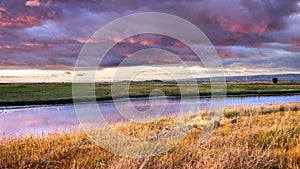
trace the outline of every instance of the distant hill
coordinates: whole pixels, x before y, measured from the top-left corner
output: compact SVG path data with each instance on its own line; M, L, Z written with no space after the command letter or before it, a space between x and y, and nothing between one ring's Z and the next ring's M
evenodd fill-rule
M278 78L279 82L300 82L300 74L279 74L275 75L262 75L244 76L227 76L226 78L227 82L271 82L274 77ZM210 79L208 78L197 78L198 83L199 82L203 82L210 81Z

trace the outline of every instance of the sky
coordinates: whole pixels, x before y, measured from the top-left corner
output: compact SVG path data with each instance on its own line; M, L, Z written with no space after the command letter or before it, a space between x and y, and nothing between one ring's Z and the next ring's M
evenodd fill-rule
M155 1L129 0L125 1L117 0L0 0L0 82L37 81L71 81L73 76L84 76L74 73L73 69L80 51L91 35L106 24L120 17L141 12L161 12L171 14L185 19L195 25L204 32L214 46L220 57L225 71L225 76L265 74L300 73L300 0L173 0ZM129 57L136 51L153 47L167 50L176 54L189 65L190 69L201 77L205 75L205 69L195 57L193 52L181 43L169 37L158 35L147 34L139 35L118 41L117 45L108 53L100 67L97 78L105 81L111 79L116 71L118 66L125 58ZM180 69L166 58L156 53L151 56L145 57L139 56L145 60L129 66L124 71L134 70L136 66L151 67L152 64L161 64L180 75ZM159 71L148 71L154 74L144 73L140 79L159 78L167 78L159 75Z

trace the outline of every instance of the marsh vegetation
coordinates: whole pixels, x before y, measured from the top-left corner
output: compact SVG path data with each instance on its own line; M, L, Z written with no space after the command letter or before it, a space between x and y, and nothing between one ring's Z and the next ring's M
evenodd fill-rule
M216 128L210 139L204 142L199 142L199 137L203 128L203 123L200 121L205 119L206 112L199 112L198 115L200 120L193 125L190 131L187 135L180 143L170 150L157 156L146 158L130 158L118 156L106 151L91 140L85 132L54 133L37 136L31 136L12 138L2 138L0 141L0 168L283 168L300 168L300 103L284 104L250 107L243 106L227 108L221 121L220 126ZM175 117L163 117L152 122L146 123L142 125L137 123L131 122L116 124L113 127L123 134L136 137L144 137L153 136L168 129L172 124Z

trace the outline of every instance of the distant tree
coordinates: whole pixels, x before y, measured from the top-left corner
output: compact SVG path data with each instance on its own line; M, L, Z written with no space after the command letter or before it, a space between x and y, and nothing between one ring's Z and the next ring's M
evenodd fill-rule
M279 83L278 82L278 77L277 79L276 77L272 79L272 82L275 84Z

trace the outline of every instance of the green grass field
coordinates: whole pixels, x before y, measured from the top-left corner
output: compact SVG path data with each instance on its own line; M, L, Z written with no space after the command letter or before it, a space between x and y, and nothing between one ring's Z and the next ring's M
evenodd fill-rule
M0 106L11 105L45 104L54 104L71 103L73 102L72 95L72 84L61 84L55 83L57 84L0 84ZM300 94L300 83L283 83L279 84L265 83L227 83L227 95L272 95L295 94ZM150 92L154 89L159 89L165 92L166 96L180 96L179 86L175 83L169 82L156 82L158 83L150 82L133 82L130 86L130 97L148 97ZM92 88L85 92L93 92L95 89L96 96L98 101L111 99L111 84L97 84ZM209 83L199 83L198 85L200 96L205 96L209 97L211 93L211 88ZM188 81L187 83L183 83L182 88L188 90L190 89ZM126 97L124 93L121 89L118 95L119 98ZM121 88L123 83L120 83ZM187 94L190 91L186 91Z

